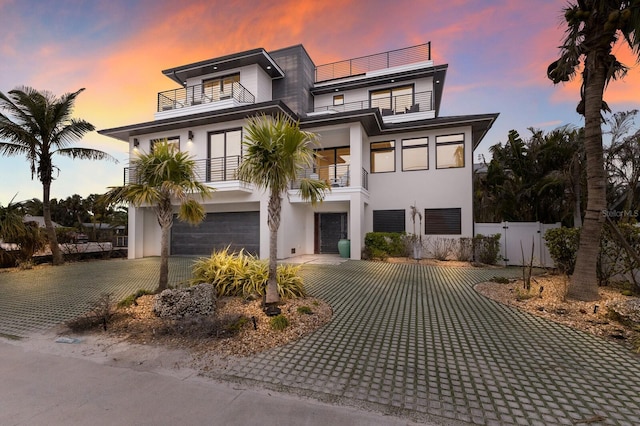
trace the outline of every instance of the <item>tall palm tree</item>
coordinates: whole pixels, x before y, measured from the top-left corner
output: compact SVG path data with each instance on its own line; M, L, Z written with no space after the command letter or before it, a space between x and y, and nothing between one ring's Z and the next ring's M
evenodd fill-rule
M51 218L50 192L54 174L57 169L52 160L55 155L73 158L98 160L107 159L116 160L108 154L101 151L87 148L71 147L72 143L82 138L85 134L94 130L94 126L85 120L71 118L75 99L84 89L57 97L46 91L41 92L29 87L22 87L10 91L6 94L0 92L0 154L8 156L25 155L30 164L32 179L37 176L43 187L43 216L54 265L62 264L64 260L57 239Z
M622 37L635 56L640 57L640 0L571 0L564 10L564 17L567 23L566 35L560 50L560 58L552 63L547 70L548 76L555 84L568 81L576 76L578 70L582 69L581 99L576 110L585 117L585 144L587 179L587 204L574 273L568 289L568 297L584 301L595 300L599 298L598 292L596 266L604 217L602 211L606 209L606 182L603 163L602 124L602 111L610 111L603 98L605 88L612 79L622 78L626 73L627 67L618 61L612 53L614 46Z
M173 224L174 209L173 200L179 202L178 219L195 225L201 222L205 217L204 207L197 199L211 196L212 189L198 181L195 161L185 153L175 150L174 145L167 144L166 140L155 144L151 153L142 153L132 160L130 165L136 182L117 187L112 187L102 198L102 202L111 205L116 205L124 202L132 204L136 207L152 207L156 214L161 230L161 259L158 292L168 288L169 233Z
M279 297L276 277L277 259L277 233L279 228L282 203L282 195L288 188L290 183L298 178L304 169L313 166L316 156L312 146L318 138L314 133L302 131L298 124L282 114L275 117L263 115L249 118L246 127L246 134L243 142L244 148L243 161L238 170L238 179L255 184L259 188L263 188L269 193L268 212L268 225L270 232L269 257L269 270L265 303L270 304L279 302ZM330 188L327 181L302 177L299 190L302 198L314 204L323 200L325 194Z

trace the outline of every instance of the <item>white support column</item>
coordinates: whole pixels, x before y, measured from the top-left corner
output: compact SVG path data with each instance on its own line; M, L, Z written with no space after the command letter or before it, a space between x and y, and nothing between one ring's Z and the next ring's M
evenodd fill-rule
M350 237L350 259L357 260L361 260L362 243L363 245L364 236L362 232L363 228L364 214L364 205L360 193L351 195L350 200L349 225Z
M144 215L143 211L130 205L128 209L128 259L142 258L144 255Z
M353 187L362 187L362 171L363 165L362 156L363 134L362 126L358 123L350 125L350 185Z

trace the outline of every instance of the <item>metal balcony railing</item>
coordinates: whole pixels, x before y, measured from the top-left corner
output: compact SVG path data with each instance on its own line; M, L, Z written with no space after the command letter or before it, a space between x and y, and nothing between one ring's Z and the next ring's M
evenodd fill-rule
M333 105L318 107L314 108L314 112L331 111L338 112L353 111L374 108L379 108L383 116L418 112L423 111L433 111L433 95L432 91L427 91L414 94L401 95L380 99L370 99L359 101L346 103L341 105Z
M211 86L200 84L158 93L157 111L159 112L220 101L228 99L234 99L241 103L255 103L255 96L251 93L238 82L224 85L224 90L221 90L220 85Z
M237 180L237 170L241 161L241 156L229 156L223 157L207 159L195 160L195 169L196 179L201 182L219 182ZM130 184L141 183L137 179L136 169L133 167L128 167L124 169L124 185Z
M372 71L400 66L418 62L422 62L431 60L431 41L424 44L367 56L326 64L317 66L315 72L315 82L319 82L352 76L364 74Z
M317 166L313 168L303 170L299 175L299 178L291 183L291 189L300 189L300 179L305 178L309 178L325 180L332 188L345 187L351 187L351 182L350 173L351 169L349 164L332 164L334 165L322 166ZM363 167L362 172L362 184L364 188L368 190L368 173Z

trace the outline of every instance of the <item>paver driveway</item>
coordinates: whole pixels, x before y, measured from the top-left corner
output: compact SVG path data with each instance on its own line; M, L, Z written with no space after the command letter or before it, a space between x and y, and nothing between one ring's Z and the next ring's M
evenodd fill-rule
M351 261L340 265L304 265L303 272L310 292L328 301L334 309L333 321L317 332L296 342L241 361L217 375L231 380L257 382L264 386L287 390L333 402L370 406L391 414L405 415L417 420L434 415L455 421L479 424L517 424L548 425L581 423L631 425L640 424L640 363L638 358L619 346L504 306L486 299L473 291L473 284L496 275L520 274L517 270L463 269ZM67 319L86 307L88 302L107 291L120 298L140 288L151 288L157 279L157 259L70 264L62 267L0 275L0 333L20 335ZM173 258L171 263L172 283L188 278L191 259Z

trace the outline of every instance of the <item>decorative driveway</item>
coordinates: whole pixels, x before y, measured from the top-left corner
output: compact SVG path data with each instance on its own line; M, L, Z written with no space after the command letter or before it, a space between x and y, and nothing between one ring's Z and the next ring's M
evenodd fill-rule
M519 270L449 268L353 261L338 265L303 265L303 271L310 293L328 301L334 309L334 319L319 331L296 342L243 360L215 374L227 380L254 383L269 388L288 391L334 403L369 407L390 415L402 416L417 421L427 419L456 424L469 423L487 425L540 425L577 424L636 425L640 416L640 359L620 346L493 302L475 292L473 285L497 275L519 275ZM0 273L0 333L7 335L25 335L51 326L77 315L102 293L112 293L119 299L141 288L153 288L157 279L158 258L70 264L60 267L12 273ZM171 282L176 283L189 277L191 259L174 257L171 261Z

